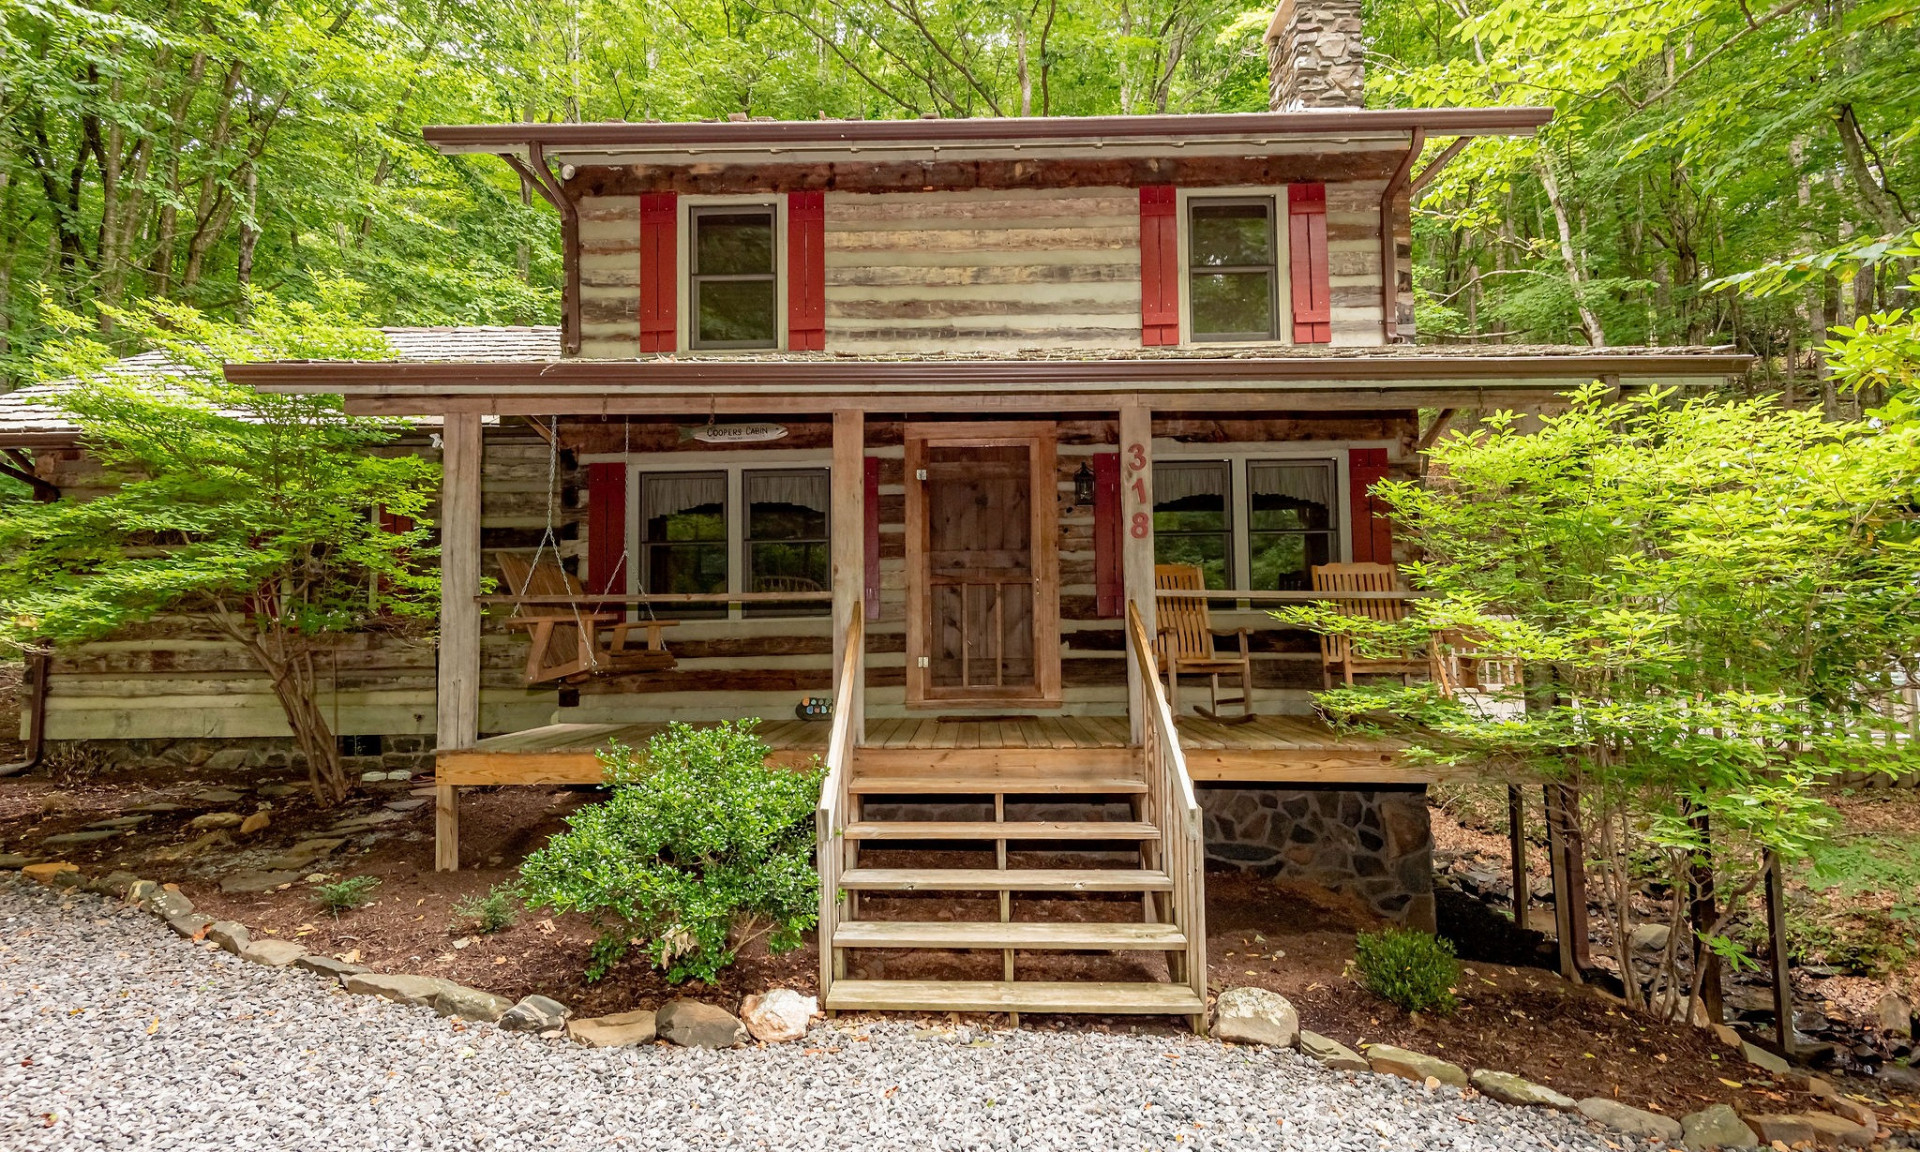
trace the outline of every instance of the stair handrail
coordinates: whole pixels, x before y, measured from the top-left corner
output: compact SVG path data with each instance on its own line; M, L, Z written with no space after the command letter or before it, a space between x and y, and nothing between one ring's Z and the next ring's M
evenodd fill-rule
M854 721L865 705L859 677L864 636L864 607L856 601L846 630L843 656L834 687L833 715L827 744L826 769L816 813L816 870L821 891L816 935L820 965L819 998L824 1006L837 974L832 940L845 904L841 886L845 860L844 828L849 804L849 782L858 726Z
M1205 905L1205 850L1203 821L1171 708L1160 680L1155 654L1136 603L1127 601L1128 651L1139 673L1131 704L1141 721L1143 767L1154 817L1160 826L1160 859L1174 886L1168 900L1170 922L1179 928L1188 943L1174 981L1187 984L1204 1006L1207 992ZM1204 1031L1204 1011L1195 1018L1196 1031Z

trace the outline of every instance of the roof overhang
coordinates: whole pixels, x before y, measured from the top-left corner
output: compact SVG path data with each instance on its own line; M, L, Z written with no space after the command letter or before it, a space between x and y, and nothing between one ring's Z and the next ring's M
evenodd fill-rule
M1421 128L1427 138L1531 135L1553 117L1550 107L1408 109L1332 109L1224 114L847 121L610 122L583 124L511 124L426 127L422 136L442 152L529 155L538 149L548 160L577 166L643 164L842 162L858 158L879 161L918 157L963 160L1142 155L1241 156L1311 148L1405 146L1410 133Z
M1085 411L1141 401L1168 410L1367 409L1442 406L1491 407L1518 400L1539 400L1598 379L1627 388L1665 382L1717 380L1746 371L1752 358L1738 353L1598 354L1558 356L1422 355L1329 355L1300 357L975 360L743 360L675 358L507 363L279 362L230 365L228 379L270 392L339 394L352 412L393 415L464 411L511 415L652 413L886 411Z

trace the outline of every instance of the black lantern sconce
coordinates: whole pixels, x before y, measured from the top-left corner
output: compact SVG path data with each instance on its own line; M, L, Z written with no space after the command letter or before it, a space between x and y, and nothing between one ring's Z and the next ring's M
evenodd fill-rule
M1087 462L1083 461L1074 475L1074 503L1077 508L1093 505L1095 498L1095 476Z

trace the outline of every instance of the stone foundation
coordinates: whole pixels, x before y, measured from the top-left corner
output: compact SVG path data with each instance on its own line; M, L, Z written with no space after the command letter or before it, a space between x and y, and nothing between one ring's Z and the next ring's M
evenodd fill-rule
M1209 861L1307 883L1356 897L1385 919L1430 932L1435 926L1435 911L1432 880L1432 839L1424 787L1367 790L1271 785L1200 786L1196 789L1204 814Z
M296 770L304 774L306 763L291 737L262 737L254 738L169 738L114 740L48 741L47 758L56 764L63 759L87 760L114 767L148 765L197 768L215 774L270 770ZM343 754L342 763L350 779L367 772L407 772L417 776L433 773L433 737L410 734L379 737L379 754ZM363 744L370 738L359 737Z

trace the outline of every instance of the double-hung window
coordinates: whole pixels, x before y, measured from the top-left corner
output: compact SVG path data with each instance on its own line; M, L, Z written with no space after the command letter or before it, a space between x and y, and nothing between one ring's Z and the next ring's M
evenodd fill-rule
M1250 588L1258 590L1303 590L1311 588L1311 567L1338 561L1337 481L1331 461L1248 461L1247 468Z
M1153 480L1154 510L1153 516L1155 559L1159 564L1190 564L1201 568L1207 588L1232 587L1233 526L1230 464L1224 461L1166 462L1155 466Z
M779 336L776 281L775 211L771 206L698 208L691 209L690 265L691 345L696 349L776 348Z
M1231 198L1195 198L1188 200L1188 290L1192 339L1198 341L1261 341L1278 339L1277 312L1278 288L1274 200L1270 197L1239 197Z
M817 593L829 590L829 534L830 488L827 469L802 467L752 468L735 466L709 471L641 471L638 478L638 590L647 594ZM743 608L743 615L794 615L827 611L823 603L754 602ZM674 608L674 616L727 616L727 605L715 603Z
M1156 461L1153 478L1155 563L1188 564L1201 568L1208 589L1274 591L1305 590L1311 588L1311 568L1341 560L1340 489L1335 459L1276 459L1236 454L1226 459Z

